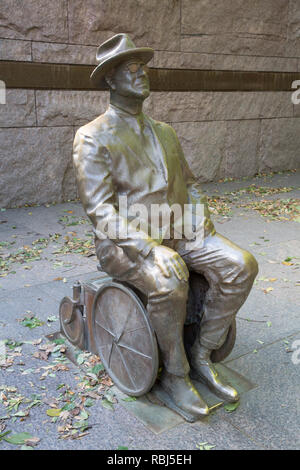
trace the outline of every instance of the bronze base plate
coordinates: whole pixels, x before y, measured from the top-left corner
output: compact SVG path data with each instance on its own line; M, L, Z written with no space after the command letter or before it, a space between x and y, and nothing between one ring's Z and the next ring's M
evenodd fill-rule
M122 392L115 386L112 386L112 390L118 399L118 403L124 407L129 412L133 415L152 432L155 434L160 434L180 424L187 423L180 415L161 404L151 391L146 395L138 398L134 401L124 401L128 396ZM257 387L257 386L241 375L227 366L219 363L214 365L220 375L236 389L240 395L248 391ZM207 404L211 411L217 409L223 405L224 401L216 396L203 384L193 379L193 383L200 394ZM53 340L59 338L64 338L67 345L66 357L78 367L75 353L78 349L69 342L60 332L47 335L47 339ZM209 416L197 422L209 422Z
M162 405L158 400L153 393L149 392L146 396L138 398L132 402L121 401L127 396L114 387L113 391L118 399L120 404L124 407L138 419L150 430L156 434L160 434L180 424L187 423L180 415ZM248 391L257 387L257 386L241 375L223 364L218 363L214 365L220 375L236 389L240 395ZM224 401L216 396L203 384L193 379L193 383L198 391L209 407L210 411L217 409L223 405ZM209 423L210 415L196 422Z

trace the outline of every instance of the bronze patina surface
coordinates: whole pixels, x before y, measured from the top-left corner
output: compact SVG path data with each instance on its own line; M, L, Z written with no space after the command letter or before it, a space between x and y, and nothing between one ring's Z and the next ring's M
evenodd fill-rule
M132 396L139 396L144 394L152 388L158 372L158 352L156 339L144 307L139 298L131 291L127 289L120 284L112 282L105 282L98 290L95 296L92 313L93 328L97 351L106 369L110 371L110 375L116 385L125 393Z
M101 87L106 82L110 90L110 104L106 112L77 131L74 142L74 164L80 197L86 212L93 224L95 235L96 251L102 270L114 279L140 292L145 300L147 315L156 336L163 369L153 390L162 402L191 422L209 414L209 408L192 383L191 378L204 383L214 394L229 402L236 402L239 398L238 392L219 375L212 362L214 352L222 349L228 340L229 348L233 346L235 335L234 323L236 314L248 296L258 270L257 263L252 255L217 233L211 220L206 200L196 179L189 168L175 132L169 125L153 120L142 112L143 101L150 95L146 64L154 54L150 48L136 48L128 36L120 33L99 46L97 54L98 65L92 75L94 86ZM114 323L117 315L113 296L104 298L103 287L99 287L99 294L95 296L92 318L96 350L109 348L109 354L103 358L109 373L112 350L117 353L121 336L125 332L124 321L136 307L124 298L122 303L124 310L120 318L120 324ZM163 203L170 208L175 204L182 209L187 204L204 207L201 221L204 236L203 243L192 248L184 239L175 237L173 221L168 234L161 224L156 235L152 236L152 207ZM201 317L190 322L196 326L193 340L185 350L183 335L184 325L187 320L187 304L189 289L189 272L201 274L206 278L206 288ZM128 208L137 205L146 209L147 218L139 217L143 227L138 229L131 218L122 211L119 202L121 196L126 198ZM106 224L117 226L115 234L103 235ZM142 348L130 341L129 347L143 353ZM126 376L134 377L134 367L131 363ZM135 377L138 382L141 372L137 370ZM129 355L123 368L129 367ZM126 236L119 234L126 226Z

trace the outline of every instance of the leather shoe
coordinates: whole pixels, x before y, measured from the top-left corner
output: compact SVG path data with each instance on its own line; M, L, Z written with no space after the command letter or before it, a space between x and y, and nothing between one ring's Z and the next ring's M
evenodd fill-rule
M191 352L191 368L190 377L193 379L198 380L205 384L214 394L221 398L225 401L234 403L239 400L239 395L237 391L231 386L226 384L221 381L218 373L214 367L209 357L211 352L205 348L199 345L193 345Z
M155 394L164 404L184 417L188 422L192 422L209 415L209 408L197 391L191 381L188 375L184 377L176 376L165 371L164 370L159 380L159 386L154 388L153 390Z

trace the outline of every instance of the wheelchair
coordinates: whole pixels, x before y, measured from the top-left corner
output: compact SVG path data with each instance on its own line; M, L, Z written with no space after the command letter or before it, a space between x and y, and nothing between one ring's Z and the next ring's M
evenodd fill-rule
M73 298L65 297L61 301L59 309L60 326L61 332L73 345L99 356L108 374L119 389L127 395L138 397L150 392L156 380L160 364L159 350L155 334L148 316L146 308L147 300L143 294L131 285L116 280L101 271L96 278L87 282L77 281L73 286ZM200 327L205 297L208 287L207 281L201 274L190 272L186 322L184 328L184 344L188 359L190 349L194 342ZM236 337L236 324L235 319L229 329L224 344L217 350L212 351L211 358L212 362L219 362L225 359L233 349Z

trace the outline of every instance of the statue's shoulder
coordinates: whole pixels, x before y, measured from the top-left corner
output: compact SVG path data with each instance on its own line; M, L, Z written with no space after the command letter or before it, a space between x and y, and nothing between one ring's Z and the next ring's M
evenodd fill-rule
M147 117L156 131L160 134L161 138L176 139L177 139L177 136L175 131L173 127L168 124L164 122L155 120L148 116Z
M102 140L104 144L109 136L114 134L115 130L115 123L112 115L109 108L105 113L99 116L92 121L84 125L78 129L76 135L75 139L79 137L86 137L101 143Z

